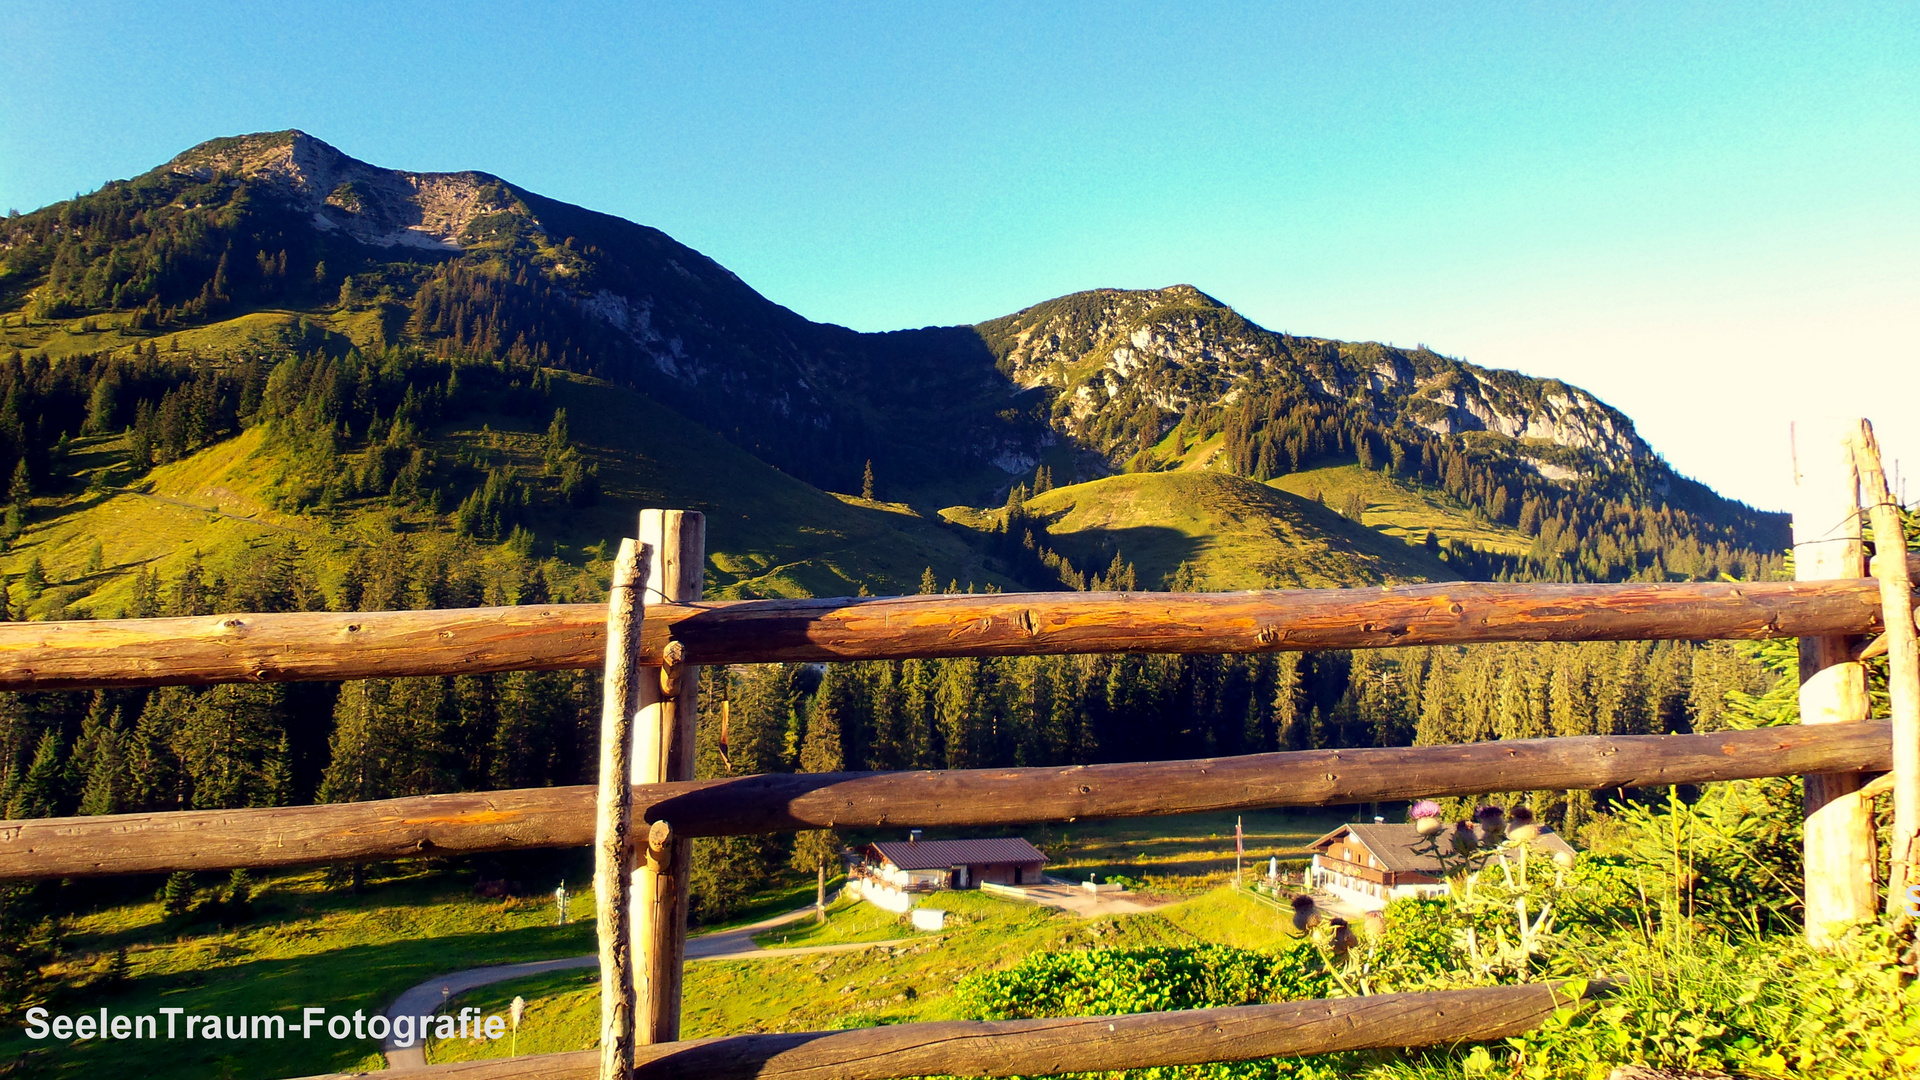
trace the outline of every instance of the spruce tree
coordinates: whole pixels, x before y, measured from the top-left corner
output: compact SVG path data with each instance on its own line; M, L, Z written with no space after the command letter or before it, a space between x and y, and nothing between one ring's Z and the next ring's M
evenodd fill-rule
M254 888L251 876L246 868L234 868L230 873L225 901L228 907L237 911L246 909L250 904L253 894Z
M800 772L827 773L843 771L846 766L842 730L847 727L854 704L854 690L846 665L828 664L813 697L799 759ZM835 863L844 844L836 830L804 830L796 835L791 865L800 871L818 871Z
M105 723L83 727L82 740L85 751L84 780L78 812L83 815L100 815L120 813L127 809L130 784L123 745L124 735L121 709L114 708Z
M164 916L177 918L184 915L191 909L195 895L192 872L187 871L177 871L167 876L158 896Z
M63 801L64 757L59 732L50 728L42 734L30 765L8 803L5 814L10 818L35 818L56 816Z
M24 457L18 460L12 474L7 494L8 499L16 504L24 503L33 497L33 486L31 476Z
M276 805L286 794L285 734L282 725L286 692L283 684L225 684L198 693L174 735L174 747L192 787L191 804L195 809L218 809Z

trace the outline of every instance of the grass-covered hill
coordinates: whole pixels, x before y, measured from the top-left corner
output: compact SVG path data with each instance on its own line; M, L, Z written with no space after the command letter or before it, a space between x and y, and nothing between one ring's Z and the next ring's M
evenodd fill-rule
M1176 583L1199 590L1316 587L1454 579L1460 576L1433 553L1382 533L1345 518L1316 500L1224 472L1192 471L1120 475L1053 489L1025 500L1025 511L1045 522L1052 547L1077 566L1100 570L1117 554L1135 567L1138 581L1155 588ZM947 516L983 528L989 523L979 513L951 507Z
M1442 502L1467 521L1453 533L1491 554L1454 562L1467 575L1608 580L1756 573L1784 542L1783 518L1755 512L1672 473L1618 412L1567 384L1475 367L1433 352L1268 332L1192 287L1076 293L979 325L864 334L810 321L767 300L724 268L655 229L554 201L484 173L409 173L360 162L299 131L212 140L149 172L0 224L0 354L56 360L153 348L208 357L402 348L570 373L627 389L819 491L859 491L869 461L877 497L930 510L954 504L995 506L1043 466L1065 486L1124 472L1206 470L1303 490L1290 478L1352 465L1390 479L1406 498L1382 500L1361 520L1401 536L1425 529L1393 508ZM0 429L0 472L9 471L30 440L58 434ZM806 588L898 574L844 565ZM951 580L954 561L916 555Z
M544 381L536 408L508 410L491 400L427 426L417 437L429 496L397 497L393 486L371 483L386 440L340 438L334 462L316 470L290 418L253 423L145 471L130 461L139 433L111 432L72 439L38 497L29 496L0 568L12 581L16 615L85 614L104 617L135 609L140 570L172 582L192 564L229 576L258 553L297 550L327 598L342 598L359 559L397 534L421 543L457 543L464 558L509 567L539 566L553 586L592 596L615 540L632 532L635 507L666 506L704 510L709 522L708 591L713 596L793 596L912 591L928 566L947 579L1004 584L959 537L904 506L823 492L771 467L641 394L582 376L561 375ZM593 495L570 503L560 495L565 465L554 469L554 416L563 414L566 432L560 441L592 479ZM486 501L490 480L502 490L503 521L462 520L461 507ZM358 473L350 492L333 481Z

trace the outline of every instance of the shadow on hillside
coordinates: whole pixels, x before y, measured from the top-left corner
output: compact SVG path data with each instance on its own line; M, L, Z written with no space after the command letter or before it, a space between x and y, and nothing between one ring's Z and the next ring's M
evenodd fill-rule
M1116 554L1136 569L1138 587L1144 591L1164 588L1165 579L1174 573L1182 562L1192 565L1198 560L1201 544L1199 539L1167 526L1141 525L1112 528L1095 527L1051 535L1054 546L1088 576L1104 573Z
M120 493L110 489L84 490L79 496L64 497L59 504L51 506L42 503L32 506L27 515L30 528L48 525L67 517L93 509Z
M257 894L249 917L225 927L212 917L188 917L135 924L72 936L70 940L79 951L106 952L163 937L212 940L232 934L275 933L288 926L369 909L398 913L441 908L467 900L475 903L475 912L500 902L479 900L473 892L474 874L460 869L451 877L403 878L370 882L357 893L341 888L323 891L276 889L272 877L256 884ZM550 910L553 902L545 891L548 879L527 874L516 902ZM210 883L215 875L204 875L199 885L202 897L210 898L220 891ZM155 874L149 878L157 888L165 877ZM296 937L310 932L295 926L291 931ZM125 897L115 896L106 906L126 901ZM522 931L499 931L502 935Z

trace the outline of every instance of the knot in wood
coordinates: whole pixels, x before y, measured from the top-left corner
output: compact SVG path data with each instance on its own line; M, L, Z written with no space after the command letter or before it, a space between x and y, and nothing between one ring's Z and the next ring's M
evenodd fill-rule
M236 629L243 628L245 624L244 620L236 617L232 617L222 620L219 625L223 628L230 629Z
M678 665L684 660L685 648L684 644L676 639L667 643L662 652L663 663L668 666Z
M1091 787L1088 785L1081 785L1079 790L1081 794L1091 794Z
M1261 627L1256 636L1256 643L1262 646L1271 646L1277 644L1282 636L1277 628L1271 626Z
M1455 602L1448 605L1448 613L1458 615L1463 613L1464 609L1461 604Z

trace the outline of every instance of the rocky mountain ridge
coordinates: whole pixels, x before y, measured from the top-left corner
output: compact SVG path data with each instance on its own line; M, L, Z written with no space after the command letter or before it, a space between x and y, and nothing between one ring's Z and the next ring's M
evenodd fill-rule
M1623 415L1569 384L1475 366L1432 351L1267 331L1191 285L1141 290L1097 289L1057 298L981 324L869 334L811 321L765 298L724 267L654 228L542 197L484 172L409 172L372 166L298 130L212 140L141 176L0 224L0 308L22 303L33 318L88 318L130 312L129 332L166 332L263 310L309 312L371 349L403 345L572 370L636 388L786 472L827 490L854 491L870 461L883 496L927 508L995 503L1044 464L1056 485L1137 469L1214 468L1264 481L1318 463L1371 459L1512 526L1587 531L1575 504L1603 488L1609 506L1657 509L1672 498L1729 545L1763 518L1671 473Z
M1487 431L1516 441L1518 454L1548 479L1569 480L1580 474L1576 462L1590 469L1621 469L1649 463L1656 457L1625 416L1577 387L1460 362L1427 350L1295 336L1262 329L1190 285L1148 290L1094 290L1042 303L979 327L1009 377L1024 388L1048 388L1065 402L1055 413L1063 433L1085 438L1103 414L1153 407L1163 431L1191 409L1225 408L1258 389L1277 385L1363 411L1377 423L1402 423L1444 436Z

